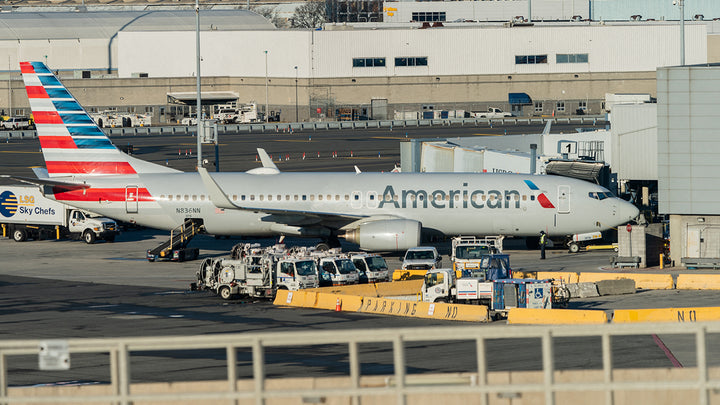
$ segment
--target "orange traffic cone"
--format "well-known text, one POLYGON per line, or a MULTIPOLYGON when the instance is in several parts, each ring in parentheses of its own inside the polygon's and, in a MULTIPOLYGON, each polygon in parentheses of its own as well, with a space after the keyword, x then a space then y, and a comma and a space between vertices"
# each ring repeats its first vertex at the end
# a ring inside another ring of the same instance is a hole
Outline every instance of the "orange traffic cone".
POLYGON ((342 304, 340 298, 338 297, 336 301, 336 304, 335 311, 339 311, 338 312, 342 310, 342 304))

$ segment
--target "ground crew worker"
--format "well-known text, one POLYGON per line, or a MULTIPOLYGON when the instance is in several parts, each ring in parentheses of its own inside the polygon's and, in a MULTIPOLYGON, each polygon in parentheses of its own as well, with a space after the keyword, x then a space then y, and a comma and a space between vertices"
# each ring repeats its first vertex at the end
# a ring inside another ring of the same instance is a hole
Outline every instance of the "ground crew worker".
POLYGON ((547 237, 545 232, 544 231, 540 231, 540 240, 539 244, 541 253, 541 255, 540 259, 545 259, 545 250, 547 243, 547 237))

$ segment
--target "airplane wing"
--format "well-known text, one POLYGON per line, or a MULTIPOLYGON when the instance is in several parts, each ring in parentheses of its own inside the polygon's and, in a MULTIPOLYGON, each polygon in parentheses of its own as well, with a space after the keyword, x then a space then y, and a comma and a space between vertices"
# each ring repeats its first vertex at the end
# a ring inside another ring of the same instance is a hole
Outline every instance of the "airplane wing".
POLYGON ((48 178, 39 178, 35 179, 10 175, 0 175, 0 177, 13 179, 23 183, 35 185, 40 186, 52 186, 55 190, 64 191, 69 191, 82 189, 86 189, 91 187, 90 185, 82 183, 72 183, 59 181, 55 180, 51 180, 48 178))
POLYGON ((293 226, 305 226, 323 223, 331 223, 338 227, 340 227, 363 218, 367 218, 367 215, 362 215, 342 214, 322 212, 280 209, 271 209, 264 207, 256 207, 239 205, 231 201, 226 194, 210 175, 206 168, 199 167, 198 171, 205 187, 212 202, 217 208, 242 210, 266 213, 268 217, 263 218, 263 221, 275 222, 293 226))

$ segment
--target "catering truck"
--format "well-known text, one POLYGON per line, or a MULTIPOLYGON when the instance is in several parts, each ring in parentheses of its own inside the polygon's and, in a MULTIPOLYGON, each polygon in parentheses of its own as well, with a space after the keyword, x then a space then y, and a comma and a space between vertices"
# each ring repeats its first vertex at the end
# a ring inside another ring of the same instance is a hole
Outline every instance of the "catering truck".
POLYGON ((117 223, 111 219, 100 217, 86 211, 76 209, 57 201, 46 198, 36 186, 0 186, 0 223, 3 237, 12 237, 15 241, 20 242, 30 239, 36 240, 53 238, 58 239, 66 237, 81 238, 87 243, 91 244, 100 239, 112 242, 118 233, 117 223))

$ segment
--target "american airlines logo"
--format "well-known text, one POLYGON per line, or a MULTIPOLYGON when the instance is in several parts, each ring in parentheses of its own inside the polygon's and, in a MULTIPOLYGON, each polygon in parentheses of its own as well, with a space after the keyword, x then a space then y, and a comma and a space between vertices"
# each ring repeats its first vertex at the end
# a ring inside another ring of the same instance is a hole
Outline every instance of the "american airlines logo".
POLYGON ((475 190, 467 189, 467 183, 463 183, 463 189, 437 190, 428 191, 423 189, 409 190, 401 189, 399 195, 391 185, 387 185, 382 195, 378 208, 382 208, 386 205, 391 205, 395 208, 418 208, 419 204, 423 208, 428 208, 428 204, 434 208, 440 209, 451 208, 487 208, 491 209, 502 208, 520 208, 520 194, 518 190, 475 190))
MULTIPOLYGON (((540 203, 543 208, 555 208, 555 207, 544 193, 540 193, 537 197, 539 203, 540 203)), ((529 188, 534 191, 539 191, 539 189, 532 181, 528 180, 524 180, 524 181, 529 188)))
MULTIPOLYGON (((439 209, 452 208, 474 208, 479 209, 483 208, 496 209, 520 209, 521 193, 517 190, 492 190, 467 189, 468 183, 463 183, 463 188, 446 190, 402 189, 397 193, 392 185, 387 185, 384 190, 380 199, 379 209, 387 205, 396 208, 428 208, 428 206, 439 209)), ((537 200, 543 208, 556 208, 544 193, 537 194, 537 200)), ((533 191, 539 191, 539 187, 529 180, 525 180, 526 185, 533 191)))

